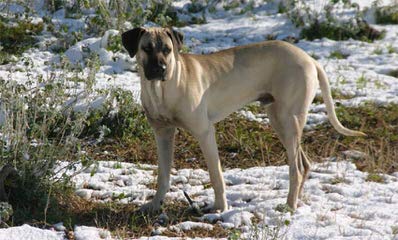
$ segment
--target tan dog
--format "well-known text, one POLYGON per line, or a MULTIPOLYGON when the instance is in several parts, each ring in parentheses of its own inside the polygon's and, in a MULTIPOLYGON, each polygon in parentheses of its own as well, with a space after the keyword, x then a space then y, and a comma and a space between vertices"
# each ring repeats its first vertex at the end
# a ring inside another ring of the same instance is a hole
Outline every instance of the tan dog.
POLYGON ((310 170, 310 163, 300 146, 300 140, 310 104, 313 100, 319 83, 330 121, 337 131, 344 135, 355 136, 366 136, 361 132, 349 130, 341 125, 336 116, 327 78, 323 69, 316 61, 300 49, 288 43, 279 41, 269 41, 228 49, 205 55, 183 54, 179 53, 183 43, 183 35, 171 29, 159 28, 136 28, 122 34, 122 43, 132 57, 136 56, 141 78, 141 101, 148 119, 154 130, 158 151, 158 172, 157 191, 153 200, 142 207, 143 210, 152 211, 158 210, 170 186, 170 172, 173 155, 175 127, 181 127, 187 130, 198 140, 207 163, 215 195, 214 209, 224 211, 228 208, 226 199, 224 182, 216 142, 214 124, 245 105, 257 100, 267 105, 267 113, 271 124, 287 151, 289 166, 290 185, 287 202, 291 208, 296 209, 298 198, 301 194, 304 182, 310 170))

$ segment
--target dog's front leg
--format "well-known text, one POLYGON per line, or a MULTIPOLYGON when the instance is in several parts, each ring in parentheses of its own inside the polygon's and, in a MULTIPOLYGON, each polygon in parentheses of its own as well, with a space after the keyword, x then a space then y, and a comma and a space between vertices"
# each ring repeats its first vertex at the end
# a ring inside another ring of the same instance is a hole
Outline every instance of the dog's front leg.
POLYGON ((164 198, 170 187, 170 176, 171 166, 174 156, 174 145, 175 127, 168 127, 166 128, 154 128, 156 143, 157 143, 158 165, 157 191, 152 201, 146 204, 141 207, 141 211, 148 212, 152 212, 160 210, 161 205, 164 198))
POLYGON ((202 151, 207 162, 208 170, 209 170, 210 178, 214 191, 215 195, 214 210, 219 210, 224 211, 228 209, 225 192, 225 185, 223 177, 218 151, 215 136, 215 131, 214 126, 211 125, 208 130, 198 136, 199 143, 202 151))

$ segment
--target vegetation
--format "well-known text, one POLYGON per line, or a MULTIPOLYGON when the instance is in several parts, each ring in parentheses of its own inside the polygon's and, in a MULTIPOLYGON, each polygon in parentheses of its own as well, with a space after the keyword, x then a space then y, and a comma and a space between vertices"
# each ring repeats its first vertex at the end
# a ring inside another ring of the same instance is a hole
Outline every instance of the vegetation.
POLYGON ((0 17, 0 65, 10 63, 13 55, 21 55, 25 51, 33 46, 36 42, 35 36, 41 33, 43 29, 43 23, 39 23, 35 24, 28 20, 20 20, 16 25, 11 23, 6 19, 0 17))
POLYGON ((323 22, 315 21, 311 23, 308 27, 303 28, 301 33, 301 37, 309 40, 320 39, 324 37, 335 40, 345 40, 352 39, 371 42, 375 40, 381 39, 385 36, 385 32, 379 31, 373 28, 367 23, 357 18, 357 23, 351 23, 323 22))
POLYGON ((309 40, 320 39, 324 37, 335 40, 347 40, 351 38, 357 40, 371 42, 384 38, 385 32, 374 29, 364 20, 356 4, 352 4, 349 0, 339 0, 331 1, 324 4, 322 12, 318 12, 312 9, 304 2, 289 0, 280 3, 278 10, 281 13, 286 13, 296 27, 303 27, 300 36, 301 37, 309 40), (351 9, 356 13, 356 17, 348 21, 341 20, 332 14, 338 3, 342 2, 345 9, 351 9))
POLYGON ((340 59, 344 59, 348 58, 349 54, 342 53, 342 52, 337 50, 332 52, 331 52, 329 57, 332 58, 340 59))
POLYGON ((398 24, 398 5, 391 5, 393 6, 376 7, 375 16, 377 25, 378 24, 398 24))

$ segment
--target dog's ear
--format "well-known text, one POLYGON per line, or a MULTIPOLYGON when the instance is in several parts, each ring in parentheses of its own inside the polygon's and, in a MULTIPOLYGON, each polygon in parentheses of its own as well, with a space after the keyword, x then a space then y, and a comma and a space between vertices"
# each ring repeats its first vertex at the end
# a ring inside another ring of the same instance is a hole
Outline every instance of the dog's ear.
POLYGON ((181 50, 183 45, 184 35, 181 33, 171 28, 169 28, 167 32, 167 33, 172 40, 174 47, 179 51, 181 50))
POLYGON ((128 52, 130 56, 130 57, 134 57, 136 54, 138 50, 138 45, 141 37, 146 31, 144 28, 138 27, 123 33, 122 36, 122 43, 124 47, 128 52))

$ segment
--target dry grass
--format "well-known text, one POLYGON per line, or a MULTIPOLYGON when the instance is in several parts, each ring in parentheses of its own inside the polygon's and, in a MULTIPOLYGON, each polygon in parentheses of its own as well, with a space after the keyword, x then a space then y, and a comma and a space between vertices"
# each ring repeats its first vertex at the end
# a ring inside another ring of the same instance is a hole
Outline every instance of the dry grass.
MULTIPOLYGON (((369 135, 365 138, 359 137, 345 137, 335 131, 329 123, 320 126, 316 129, 304 133, 302 141, 303 147, 312 161, 319 162, 325 157, 334 156, 345 158, 341 151, 350 150, 356 150, 366 154, 366 158, 354 160, 359 170, 390 173, 398 170, 398 105, 382 107, 371 104, 367 104, 359 108, 353 108, 337 107, 337 114, 343 125, 353 129, 359 129, 369 135)), ((225 120, 217 124, 217 138, 221 161, 224 168, 247 168, 257 166, 281 165, 286 164, 285 150, 270 126, 248 120, 234 113, 225 120)), ((128 142, 124 142, 116 140, 108 141, 98 147, 89 149, 93 157, 99 160, 118 160, 132 162, 156 164, 156 147, 152 135, 148 134, 145 138, 128 142), (102 154, 105 149, 108 154, 102 154)), ((176 150, 174 168, 206 168, 206 164, 196 140, 187 132, 183 130, 179 130, 176 137, 176 150)), ((254 104, 248 108, 257 114, 265 111, 254 104)))
MULTIPOLYGON (((103 203, 88 201, 81 198, 74 194, 72 191, 54 193, 55 200, 49 207, 48 211, 47 222, 32 219, 28 221, 25 219, 21 219, 23 222, 14 221, 13 224, 18 225, 25 223, 35 226, 48 228, 51 227, 48 223, 64 222, 64 226, 67 228, 66 233, 71 235, 75 225, 95 226, 101 228, 111 231, 113 236, 120 239, 135 238, 143 236, 151 236, 155 223, 159 223, 159 214, 148 215, 140 213, 137 206, 131 204, 103 203)), ((228 236, 229 232, 217 224, 213 224, 213 230, 195 229, 188 231, 184 231, 176 232, 168 228, 168 227, 184 221, 199 221, 199 215, 192 210, 186 202, 166 202, 167 208, 163 211, 169 219, 167 223, 163 225, 167 229, 161 235, 172 237, 203 237, 224 238, 228 236)))

